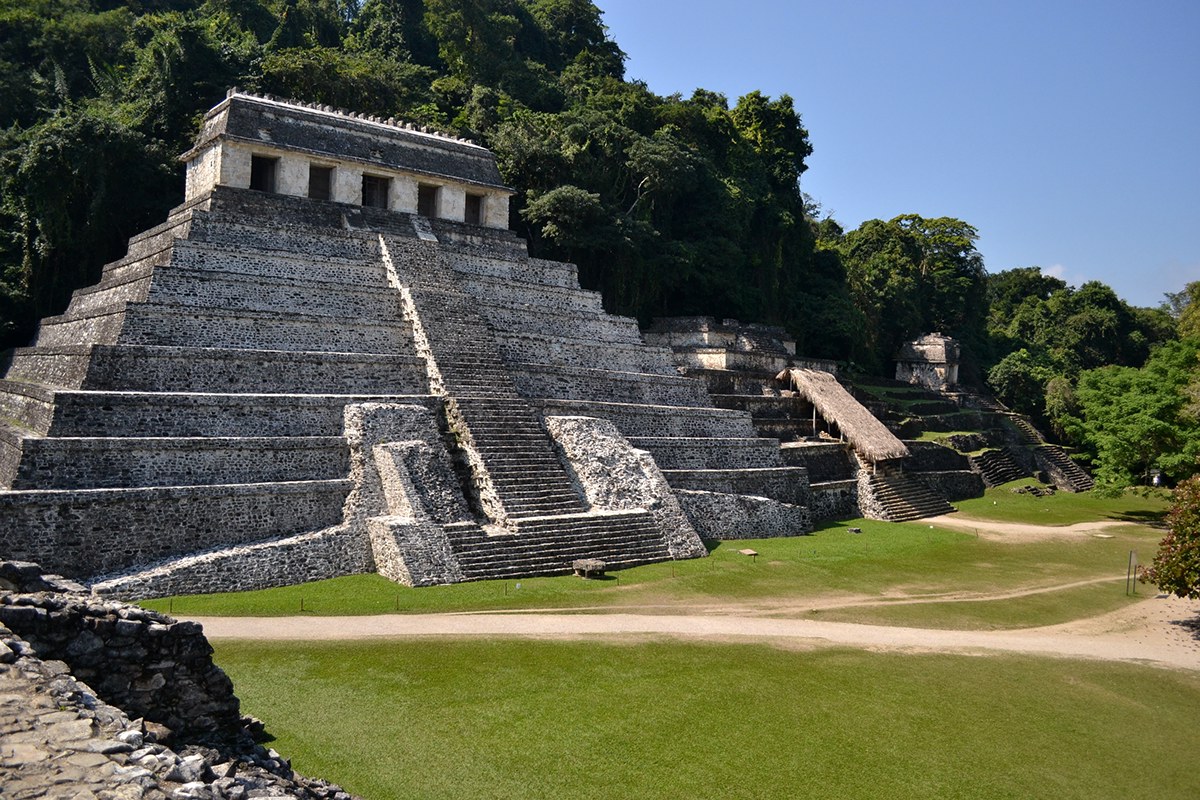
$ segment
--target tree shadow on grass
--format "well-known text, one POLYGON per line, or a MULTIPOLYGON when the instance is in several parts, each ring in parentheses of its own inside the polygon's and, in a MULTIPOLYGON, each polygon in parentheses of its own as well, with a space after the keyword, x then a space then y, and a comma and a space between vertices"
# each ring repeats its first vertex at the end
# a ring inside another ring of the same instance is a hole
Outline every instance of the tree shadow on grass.
POLYGON ((1133 522, 1151 527, 1165 527, 1165 519, 1166 511, 1136 510, 1138 511, 1126 511, 1116 512, 1106 515, 1111 519, 1129 522, 1133 522))

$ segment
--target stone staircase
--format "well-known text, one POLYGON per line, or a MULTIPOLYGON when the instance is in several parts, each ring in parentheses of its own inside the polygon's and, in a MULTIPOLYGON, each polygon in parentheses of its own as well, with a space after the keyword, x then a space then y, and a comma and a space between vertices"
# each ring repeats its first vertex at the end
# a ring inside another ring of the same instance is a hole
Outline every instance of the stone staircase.
POLYGON ((987 487, 993 487, 1016 480, 1030 477, 1029 472, 1025 469, 1015 460, 1007 449, 1002 449, 987 450, 979 454, 968 456, 971 468, 980 473, 987 487))
POLYGON ((565 574, 572 571, 572 560, 584 558, 596 558, 604 561, 607 569, 619 569, 667 559, 666 546, 660 531, 649 516, 639 512, 592 512, 594 513, 531 517, 517 520, 513 532, 489 534, 473 523, 444 526, 466 580, 477 580, 565 574))
POLYGON ((448 414, 479 459, 475 485, 499 499, 505 517, 581 514, 586 510, 557 456, 551 442, 529 403, 520 397, 494 343, 489 326, 476 312, 474 302, 457 284, 431 247, 428 256, 394 260, 398 276, 407 289, 412 305, 410 312, 419 320, 427 359, 440 376, 441 388, 452 401, 448 414))
POLYGON ((1045 444, 1045 440, 1041 435, 1026 417, 1013 413, 1004 415, 1015 431, 1019 442, 1023 445, 1032 447, 1036 447, 1045 444))
POLYGON ((1073 492, 1090 491, 1095 485, 1094 479, 1067 454, 1060 446, 1047 444, 1035 448, 1035 456, 1043 470, 1047 472, 1058 489, 1073 492))
MULTIPOLYGON (((461 298, 445 304, 474 312, 493 339, 496 353, 511 376, 517 394, 543 413, 597 416, 611 420, 634 446, 650 452, 683 503, 690 493, 703 492, 733 496, 753 486, 752 495, 791 505, 804 495, 795 488, 807 484, 804 470, 782 463, 778 442, 758 437, 747 412, 717 408, 702 382, 679 375, 668 348, 647 345, 642 339, 635 320, 606 313, 598 293, 580 289, 574 266, 462 248, 445 249, 454 278, 439 265, 443 281, 458 286, 470 302, 464 305, 461 298)), ((416 249, 415 243, 401 242, 399 248, 416 249)))
POLYGON ((902 522, 949 513, 956 511, 948 502, 923 483, 907 475, 901 474, 887 475, 877 474, 870 477, 870 486, 875 498, 882 507, 885 518, 894 522, 902 522))
POLYGON ((451 547, 466 580, 569 573, 573 558, 601 558, 611 569, 670 558, 669 548, 653 518, 646 511, 589 512, 555 452, 549 438, 531 404, 518 393, 509 368, 500 355, 492 325, 479 314, 475 298, 466 292, 443 258, 431 245, 405 247, 385 238, 383 245, 408 298, 410 319, 420 330, 419 345, 447 398, 447 413, 452 429, 471 456, 472 476, 483 511, 504 527, 483 529, 476 525, 446 526, 451 547))

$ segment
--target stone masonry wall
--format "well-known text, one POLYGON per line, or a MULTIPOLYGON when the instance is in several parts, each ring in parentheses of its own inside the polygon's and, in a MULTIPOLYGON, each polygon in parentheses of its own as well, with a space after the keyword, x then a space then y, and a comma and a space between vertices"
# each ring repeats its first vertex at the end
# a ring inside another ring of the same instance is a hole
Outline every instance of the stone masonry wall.
POLYGON ((726 494, 707 491, 675 490, 676 497, 701 538, 726 540, 752 538, 767 538, 799 535, 812 531, 812 518, 808 508, 783 503, 764 497, 726 494))
POLYGON ((93 687, 101 699, 137 717, 165 726, 173 736, 185 741, 220 743, 236 742, 242 733, 239 704, 227 675, 211 662, 212 649, 197 623, 176 621, 163 615, 119 603, 96 600, 65 581, 40 581, 41 586, 77 589, 79 594, 16 591, 38 585, 40 569, 34 564, 5 562, 0 563, 0 582, 9 588, 0 593, 0 623, 27 641, 42 660, 60 660, 69 665, 73 675, 93 687))
POLYGON ((0 792, 16 800, 39 797, 112 800, 237 800, 259 797, 291 797, 306 800, 351 800, 338 786, 297 776, 283 757, 253 741, 264 729, 260 722, 239 716, 239 702, 226 675, 211 660, 212 649, 197 625, 117 603, 99 602, 68 581, 44 574, 35 564, 0 561, 0 792))
POLYGON ((809 505, 814 520, 823 520, 856 517, 860 515, 858 499, 858 480, 849 480, 833 481, 811 485, 811 499, 809 505))

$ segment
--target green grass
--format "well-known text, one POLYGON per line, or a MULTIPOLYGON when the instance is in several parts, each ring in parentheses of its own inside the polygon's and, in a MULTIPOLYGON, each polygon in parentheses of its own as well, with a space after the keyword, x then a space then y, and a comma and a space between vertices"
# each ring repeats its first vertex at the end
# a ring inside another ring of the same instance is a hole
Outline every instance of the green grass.
POLYGON ((1136 600, 1153 596, 1153 589, 1140 585, 1137 597, 1127 596, 1124 576, 1110 581, 1009 598, 960 602, 935 602, 918 604, 895 602, 867 607, 854 606, 810 612, 810 618, 832 621, 960 630, 997 630, 1023 628, 1057 624, 1116 610, 1136 600))
POLYGON ((933 442, 941 443, 950 437, 957 436, 975 435, 980 432, 966 429, 962 431, 922 431, 918 436, 914 437, 914 441, 933 442))
POLYGON ((1193 762, 1200 743, 1200 675, 1125 665, 1018 657, 879 654, 839 649, 792 651, 754 644, 647 642, 556 642, 496 639, 347 643, 217 643, 217 661, 233 678, 245 711, 266 720, 279 748, 303 774, 319 775, 371 800, 398 798, 891 798, 1054 798, 1058 800, 1127 797, 1173 800, 1200 796, 1200 775, 1193 762))
MULTIPOLYGON (((568 609, 646 607, 665 613, 687 613, 704 606, 734 606, 796 616, 808 614, 813 604, 849 597, 880 598, 892 593, 1001 592, 1124 575, 1130 550, 1137 550, 1147 561, 1162 534, 1145 528, 1117 528, 1110 540, 1086 536, 1011 543, 935 528, 923 523, 897 524, 864 520, 825 524, 812 536, 724 543, 705 559, 650 565, 623 571, 604 581, 585 581, 571 576, 471 583, 415 589, 399 586, 373 574, 253 592, 180 597, 143 602, 144 606, 177 615, 205 616, 349 615, 516 609, 568 609), (736 552, 747 546, 760 554, 753 560, 736 552), (849 526, 861 527, 862 534, 848 533, 849 526)), ((1072 593, 1059 606, 1010 603, 1009 627, 1040 625, 1104 612, 1129 601, 1121 584, 1113 584, 1109 595, 1100 592, 1072 593)), ((897 612, 884 606, 855 610, 863 620, 888 624, 897 612)), ((943 625, 954 616, 930 606, 931 624, 943 625)), ((915 606, 904 614, 919 615, 925 606, 915 606)))
POLYGON ((1104 497, 1091 492, 1073 494, 1061 492, 1049 497, 1036 497, 1026 493, 1020 494, 1013 492, 1013 488, 1036 482, 1025 479, 986 490, 984 497, 958 501, 954 504, 964 515, 1002 521, 1049 525, 1065 525, 1096 520, 1132 521, 1147 524, 1160 524, 1170 502, 1170 494, 1165 490, 1128 490, 1117 497, 1104 497))

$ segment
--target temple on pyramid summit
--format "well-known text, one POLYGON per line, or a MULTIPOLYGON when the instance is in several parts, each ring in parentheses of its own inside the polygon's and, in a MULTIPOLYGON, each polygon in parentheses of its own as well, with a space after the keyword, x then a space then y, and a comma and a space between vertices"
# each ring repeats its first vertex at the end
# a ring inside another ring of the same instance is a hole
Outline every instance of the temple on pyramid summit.
POLYGON ((100 283, 76 292, 63 315, 42 320, 32 345, 12 352, 0 390, 0 525, 3 557, 33 561, 109 594, 142 597, 255 588, 368 572, 413 585, 570 572, 578 560, 602 560, 608 569, 706 555, 703 540, 800 534, 811 529, 807 469, 785 463, 778 439, 760 437, 748 410, 718 407, 703 380, 682 374, 671 346, 646 344, 634 319, 606 314, 597 293, 580 289, 574 265, 531 258, 523 241, 507 229, 509 196, 489 151, 469 142, 404 124, 234 91, 208 113, 186 164, 186 200, 160 225, 130 239, 127 256, 105 266, 100 283))

